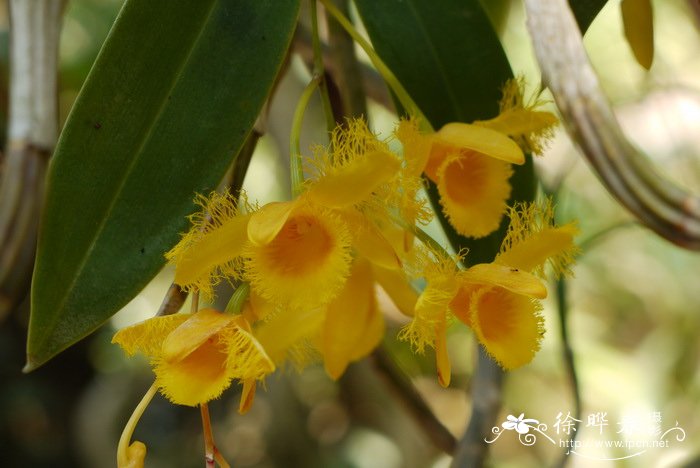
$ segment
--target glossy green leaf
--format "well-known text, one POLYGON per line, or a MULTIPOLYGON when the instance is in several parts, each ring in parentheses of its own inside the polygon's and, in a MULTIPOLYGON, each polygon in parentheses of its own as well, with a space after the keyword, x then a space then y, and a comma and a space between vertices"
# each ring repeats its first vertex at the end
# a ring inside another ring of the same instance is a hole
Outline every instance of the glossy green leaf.
POLYGON ((185 216, 193 210, 193 194, 214 189, 250 131, 284 59, 297 20, 299 1, 251 0, 201 0, 195 1, 127 0, 75 104, 51 162, 33 282, 27 370, 31 370, 91 332, 135 296, 163 265, 163 253, 177 241, 179 233, 188 228, 185 216))
POLYGON ((569 4, 572 10, 581 31, 585 33, 597 15, 607 2, 607 0, 569 0, 569 4))

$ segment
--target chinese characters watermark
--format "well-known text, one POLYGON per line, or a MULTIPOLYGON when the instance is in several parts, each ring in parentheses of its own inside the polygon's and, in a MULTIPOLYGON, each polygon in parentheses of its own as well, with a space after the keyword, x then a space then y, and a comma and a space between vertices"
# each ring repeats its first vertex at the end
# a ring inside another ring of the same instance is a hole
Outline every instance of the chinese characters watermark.
POLYGON ((664 430, 661 412, 655 411, 650 413, 625 415, 620 421, 613 422, 609 417, 607 412, 597 412, 588 414, 585 419, 578 419, 567 412, 566 414, 559 412, 550 426, 536 419, 526 418, 523 412, 517 417, 509 415, 501 425, 492 427, 493 438, 483 439, 488 443, 494 443, 505 432, 514 431, 522 445, 533 446, 540 436, 550 443, 566 449, 566 455, 577 455, 596 460, 618 460, 631 458, 644 454, 648 449, 668 448, 673 440, 680 442, 684 441, 686 436, 685 430, 676 421, 674 425, 664 430), (613 458, 600 458, 587 453, 589 449, 605 449, 608 448, 621 449, 627 452, 624 456, 613 458), (598 437, 592 440, 576 440, 576 432, 583 426, 598 437))

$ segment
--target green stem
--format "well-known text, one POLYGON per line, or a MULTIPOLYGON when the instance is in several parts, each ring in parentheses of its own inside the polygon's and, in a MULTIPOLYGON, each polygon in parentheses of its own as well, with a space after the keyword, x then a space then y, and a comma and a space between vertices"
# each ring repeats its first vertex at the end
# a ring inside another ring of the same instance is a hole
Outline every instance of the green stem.
POLYGON ((240 314, 247 299, 248 299, 250 291, 250 285, 246 282, 242 282, 236 289, 232 295, 225 309, 225 313, 237 315, 240 314))
POLYGON ((129 465, 128 448, 135 428, 147 407, 156 393, 158 388, 154 382, 135 409, 128 421, 122 433, 118 443, 117 455, 118 467, 125 467, 129 465))
POLYGON ((319 85, 322 78, 320 75, 314 75, 311 80, 302 93, 294 113, 290 138, 290 146, 291 156, 290 165, 292 192, 294 198, 302 193, 304 179, 302 159, 300 147, 300 136, 304 113, 314 91, 319 85))

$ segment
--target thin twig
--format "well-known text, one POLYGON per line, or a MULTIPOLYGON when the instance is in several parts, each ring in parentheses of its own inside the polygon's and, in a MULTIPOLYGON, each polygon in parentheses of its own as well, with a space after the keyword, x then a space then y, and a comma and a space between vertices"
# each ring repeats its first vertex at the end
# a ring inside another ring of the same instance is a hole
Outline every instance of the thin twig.
POLYGON ((435 416, 413 385, 397 367, 384 348, 380 347, 373 352, 373 360, 375 368, 395 394, 401 401, 419 426, 436 447, 449 454, 453 454, 456 446, 456 439, 435 416))
POLYGON ((205 452, 205 468, 214 468, 215 464, 215 460, 214 455, 215 451, 215 447, 210 417, 207 404, 203 402, 200 406, 204 438, 205 452))
POLYGON ((490 434, 501 405, 502 394, 501 390, 503 381, 503 371, 488 355, 481 345, 479 345, 478 362, 472 385, 472 414, 467 428, 457 447, 451 466, 455 468, 475 468, 483 466, 488 452, 487 445, 484 440, 490 434))
MULTIPOLYGON (((568 315, 567 288, 566 278, 562 276, 557 281, 557 306, 560 322, 560 337, 562 341, 562 348, 563 358, 573 397, 574 403, 574 429, 571 435, 571 440, 575 440, 578 433, 581 411, 581 400, 578 376, 575 365, 574 356, 568 332, 568 315)), ((563 454, 558 466, 562 468, 567 464, 569 458, 568 451, 563 454)))

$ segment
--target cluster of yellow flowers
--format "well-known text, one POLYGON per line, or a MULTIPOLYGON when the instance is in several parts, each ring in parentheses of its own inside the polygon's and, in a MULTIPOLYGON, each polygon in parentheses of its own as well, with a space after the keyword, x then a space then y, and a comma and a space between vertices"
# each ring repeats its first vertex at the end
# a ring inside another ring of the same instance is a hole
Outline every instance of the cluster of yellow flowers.
POLYGON ((351 120, 333 132, 329 146, 317 149, 305 168, 306 179, 296 199, 257 206, 242 197, 214 193, 196 200, 203 210, 192 216, 192 227, 166 256, 175 267, 175 283, 209 302, 216 284, 226 279, 238 287, 228 311, 205 308, 195 313, 156 317, 119 331, 113 338, 129 355, 139 351, 152 359, 157 388, 174 403, 195 406, 217 397, 236 379, 244 385, 239 411, 246 411, 253 402, 256 384, 286 361, 302 366, 313 356, 321 356, 328 374, 337 380, 350 363, 368 355, 381 341, 386 326, 375 295, 375 284, 380 285, 401 311, 412 318, 399 335, 421 353, 426 347, 434 347, 440 383, 446 386, 450 380, 450 365, 446 345, 446 329, 454 316, 473 329, 478 340, 500 365, 508 370, 530 362, 538 348, 543 331, 539 302, 548 293, 541 279, 547 261, 557 274, 566 273, 573 257, 575 225, 554 226, 551 203, 517 205, 509 208, 511 165, 525 162, 524 151, 538 151, 541 146, 536 136, 557 122, 553 115, 524 106, 516 83, 508 87, 500 117, 475 124, 450 123, 436 132, 422 133, 416 120, 400 121, 393 136, 404 147, 400 155, 373 134, 362 120, 351 120), (510 217, 509 231, 494 262, 461 268, 462 255, 450 256, 419 228, 430 221, 432 213, 420 193, 423 173, 436 184, 444 212, 456 231, 465 236, 482 237, 497 229, 505 215, 510 217), (417 293, 416 284, 426 285, 417 293))

